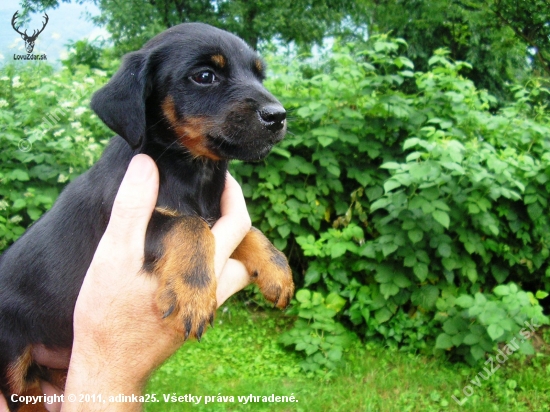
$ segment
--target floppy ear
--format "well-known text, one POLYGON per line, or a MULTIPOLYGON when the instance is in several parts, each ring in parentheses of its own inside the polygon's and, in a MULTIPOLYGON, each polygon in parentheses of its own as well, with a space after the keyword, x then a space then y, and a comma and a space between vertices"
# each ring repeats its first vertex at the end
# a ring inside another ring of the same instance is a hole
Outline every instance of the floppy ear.
POLYGON ((126 56, 120 68, 106 85, 94 93, 91 102, 91 108, 107 126, 126 140, 133 149, 140 147, 144 139, 146 126, 145 113, 145 101, 149 92, 147 66, 147 56, 141 52, 133 52, 126 56))

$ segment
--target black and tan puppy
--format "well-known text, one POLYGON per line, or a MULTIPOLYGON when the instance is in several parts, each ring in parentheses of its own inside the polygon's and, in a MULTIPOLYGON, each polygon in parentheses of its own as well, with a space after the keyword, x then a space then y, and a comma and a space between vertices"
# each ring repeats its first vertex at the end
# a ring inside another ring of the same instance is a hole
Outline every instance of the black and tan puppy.
MULTIPOLYGON (((144 270, 158 276, 161 285, 156 296, 160 317, 164 317, 184 338, 201 336, 213 319, 216 306, 216 282, 214 272, 214 240, 209 228, 220 216, 220 201, 229 159, 256 161, 265 157, 273 146, 283 138, 286 130, 285 108, 263 87, 264 63, 242 40, 224 31, 202 24, 180 24, 155 37, 140 50, 127 55, 120 69, 109 82, 93 96, 91 107, 116 134, 100 159, 90 170, 68 185, 52 208, 0 257, 0 388, 14 411, 19 405, 9 401, 12 393, 39 393, 38 379, 55 380, 57 374, 34 363, 32 355, 34 345, 56 350, 71 347, 73 310, 82 282, 95 250, 108 222, 114 198, 131 158, 138 153, 148 154, 156 161, 160 174, 160 188, 157 206, 150 222, 146 238, 144 270)), ((252 229, 232 256, 242 261, 267 299, 282 308, 288 304, 294 289, 291 273, 286 259, 257 229, 252 229)))

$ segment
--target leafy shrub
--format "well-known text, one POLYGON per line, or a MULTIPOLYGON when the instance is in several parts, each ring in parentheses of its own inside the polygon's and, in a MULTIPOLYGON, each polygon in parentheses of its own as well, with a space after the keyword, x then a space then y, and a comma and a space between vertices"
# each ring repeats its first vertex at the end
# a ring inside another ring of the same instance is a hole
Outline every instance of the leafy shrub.
MULTIPOLYGON (((317 66, 296 63, 274 68, 277 77, 268 85, 295 117, 289 123, 289 136, 262 166, 235 164, 234 169, 242 178, 253 222, 271 236, 277 246, 285 249, 302 284, 293 313, 299 317, 295 329, 281 338, 283 343, 305 351, 309 360, 327 369, 330 349, 310 341, 320 334, 315 317, 305 318, 303 310, 311 310, 311 301, 302 299, 308 292, 324 312, 322 301, 337 295, 347 302, 330 317, 330 324, 337 321, 363 338, 381 338, 390 344, 410 350, 448 351, 473 363, 518 332, 531 317, 538 323, 548 323, 537 300, 546 294, 529 292, 549 288, 548 249, 550 243, 547 210, 550 166, 548 152, 549 119, 544 104, 548 91, 536 83, 516 89, 517 102, 495 114, 490 111, 495 99, 460 76, 460 71, 469 68, 468 63, 448 61, 446 50, 439 50, 430 61, 430 72, 415 72, 411 62, 398 54, 406 43, 382 36, 371 39, 367 45, 337 46, 327 60, 317 66)), ((528 341, 521 347, 525 353, 533 350, 528 341)))
MULTIPOLYGON (((291 113, 289 135, 263 164, 234 163, 233 170, 242 181, 252 219, 289 257, 300 287, 292 313, 297 319, 295 327, 280 339, 306 355, 303 367, 310 372, 335 368, 354 333, 363 339, 384 339, 387 344, 413 351, 421 350, 449 353, 475 363, 500 342, 507 342, 528 321, 548 323, 538 302, 550 287, 548 197, 550 182, 548 91, 534 79, 527 87, 515 86, 516 103, 492 114, 493 98, 460 76, 460 70, 469 68, 467 63, 449 61, 442 49, 430 60, 430 72, 415 72, 411 61, 399 55, 406 42, 381 36, 362 44, 338 46, 321 64, 274 62, 274 75, 267 86, 283 101, 291 113)), ((68 68, 55 73, 48 65, 5 66, 0 73, 0 118, 2 147, 0 169, 0 248, 5 248, 50 206, 64 184, 94 163, 111 133, 88 108, 90 93, 107 79, 106 73, 81 66, 78 59, 67 62, 68 68)), ((533 349, 527 341, 521 349, 528 354, 533 349)))
POLYGON ((106 81, 106 73, 97 70, 93 71, 82 66, 73 75, 66 69, 56 72, 46 64, 5 65, 0 71, 0 123, 2 127, 0 135, 1 152, 0 159, 0 250, 4 249, 23 233, 25 229, 51 207, 63 186, 92 165, 99 156, 106 141, 102 140, 112 134, 101 122, 89 108, 89 99, 93 90, 106 81))

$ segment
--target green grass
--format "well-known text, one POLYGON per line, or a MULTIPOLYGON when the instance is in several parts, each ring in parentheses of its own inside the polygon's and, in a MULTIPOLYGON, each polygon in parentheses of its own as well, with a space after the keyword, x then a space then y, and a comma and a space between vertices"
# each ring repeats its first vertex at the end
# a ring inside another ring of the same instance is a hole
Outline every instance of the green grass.
POLYGON ((233 303, 218 312, 215 328, 208 331, 201 343, 191 342, 183 346, 152 378, 148 387, 148 393, 155 394, 159 402, 146 404, 146 411, 386 411, 447 411, 548 411, 550 403, 550 358, 542 354, 529 358, 514 354, 487 380, 479 379, 480 388, 470 383, 483 368, 451 363, 442 359, 399 352, 375 343, 357 344, 346 354, 346 362, 341 369, 330 375, 305 375, 300 368, 300 356, 281 347, 277 342, 278 335, 289 326, 289 320, 277 312, 255 312, 245 309, 241 304, 233 303), (294 396, 298 402, 260 402, 244 404, 239 401, 238 396, 294 396), (165 402, 162 394, 182 396, 189 394, 202 397, 199 405, 183 402, 165 402), (466 385, 473 387, 473 393, 461 407, 452 398, 452 394, 460 401, 466 396, 461 392, 466 385), (234 397, 234 401, 216 402, 217 396, 234 397), (205 405, 205 396, 210 396, 213 401, 205 405))

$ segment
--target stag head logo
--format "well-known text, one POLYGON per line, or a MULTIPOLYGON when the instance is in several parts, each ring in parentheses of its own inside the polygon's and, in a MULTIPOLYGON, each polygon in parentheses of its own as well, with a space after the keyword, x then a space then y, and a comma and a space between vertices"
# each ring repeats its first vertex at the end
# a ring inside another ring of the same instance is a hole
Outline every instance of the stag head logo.
POLYGON ((36 39, 46 26, 49 20, 49 18, 47 14, 44 15, 45 20, 43 23, 43 27, 39 30, 33 30, 33 34, 29 36, 26 29, 25 32, 22 32, 18 29, 22 26, 19 24, 16 28, 16 21, 18 17, 18 11, 12 16, 12 26, 16 32, 20 34, 22 38, 25 42, 25 47, 28 53, 32 53, 34 48, 36 39))

